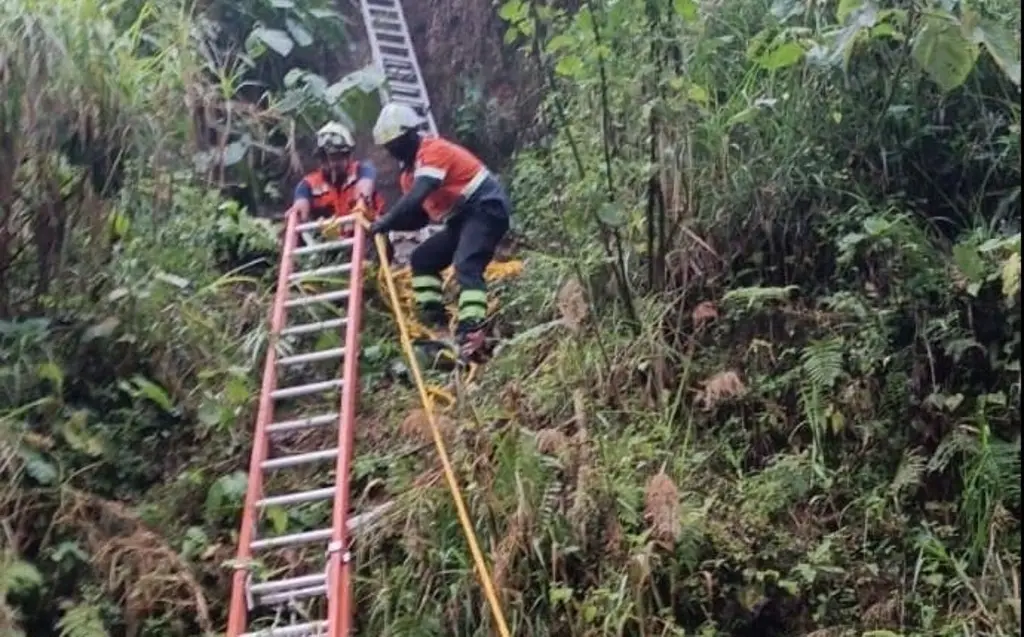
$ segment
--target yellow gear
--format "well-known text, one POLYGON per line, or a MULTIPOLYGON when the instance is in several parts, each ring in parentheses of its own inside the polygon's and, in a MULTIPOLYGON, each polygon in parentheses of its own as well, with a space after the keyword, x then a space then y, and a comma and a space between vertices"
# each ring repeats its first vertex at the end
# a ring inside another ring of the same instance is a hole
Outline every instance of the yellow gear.
POLYGON ((329 240, 335 240, 340 237, 342 224, 341 219, 336 217, 331 219, 328 223, 324 224, 321 229, 321 233, 323 237, 329 240))
MULTIPOLYGON (((408 324, 410 335, 414 338, 437 339, 436 334, 414 318, 416 314, 414 297, 411 283, 412 277, 410 268, 407 266, 392 272, 402 304, 402 310, 408 324)), ((489 264, 484 273, 485 280, 489 283, 518 276, 522 272, 523 262, 516 260, 504 262, 493 262, 489 264)), ((446 289, 452 284, 455 275, 454 268, 449 267, 442 274, 443 284, 446 289)), ((499 306, 497 298, 491 297, 488 303, 488 315, 493 314, 499 306)), ((449 315, 455 317, 457 313, 457 304, 449 304, 449 315)), ((384 290, 383 271, 378 271, 378 285, 384 290)), ((456 319, 453 317, 451 326, 453 330, 456 319)))

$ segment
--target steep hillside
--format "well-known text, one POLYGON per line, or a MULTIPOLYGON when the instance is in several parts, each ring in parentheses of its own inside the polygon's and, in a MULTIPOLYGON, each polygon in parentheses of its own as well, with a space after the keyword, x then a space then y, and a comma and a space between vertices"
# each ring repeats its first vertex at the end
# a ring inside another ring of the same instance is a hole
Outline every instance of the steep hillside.
MULTIPOLYGON (((516 335, 445 414, 442 427, 515 637, 667 636, 1004 637, 1020 634, 1020 8, 1010 3, 841 2, 626 0, 566 3, 425 0, 410 12, 443 128, 499 159, 515 200, 524 270, 518 278, 494 282, 500 323, 516 335)), ((285 199, 315 126, 329 116, 372 122, 376 96, 360 88, 361 40, 326 0, 209 1, 192 12, 174 3, 10 0, 0 9, 0 286, 0 637, 193 637, 223 630, 277 253, 275 228, 242 212, 239 200, 272 210, 285 199)), ((353 491, 360 509, 387 498, 398 506, 356 543, 358 635, 495 635, 460 526, 395 347, 394 328, 371 275, 360 373, 363 385, 353 491)), ((278 531, 325 521, 331 511, 321 502, 269 515, 278 531)), ((311 547, 271 565, 283 576, 319 563, 323 547, 311 547)), ((312 473, 283 476, 281 492, 330 476, 312 473)), ((280 441, 285 453, 324 442, 309 434, 280 441)))

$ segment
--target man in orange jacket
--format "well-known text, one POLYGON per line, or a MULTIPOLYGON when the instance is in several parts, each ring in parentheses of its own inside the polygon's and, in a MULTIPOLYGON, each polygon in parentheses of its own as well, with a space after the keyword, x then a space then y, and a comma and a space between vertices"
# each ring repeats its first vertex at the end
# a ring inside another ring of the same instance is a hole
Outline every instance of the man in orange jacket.
MULTIPOLYGON (((286 215, 297 211, 300 223, 329 216, 341 217, 349 214, 358 201, 366 203, 372 218, 377 217, 383 208, 383 200, 375 189, 376 172, 372 162, 353 160, 354 138, 348 128, 337 122, 328 122, 317 132, 316 153, 321 167, 306 175, 297 186, 294 193, 294 202, 286 215)), ((342 232, 347 238, 353 234, 353 224, 345 224, 342 232)), ((324 235, 336 235, 338 229, 328 225, 324 229, 324 235)))
POLYGON ((456 337, 462 361, 481 361, 485 340, 484 323, 487 317, 487 291, 484 273, 510 226, 511 203, 500 183, 481 161, 468 150, 448 140, 421 134, 422 118, 408 105, 389 103, 383 108, 373 130, 375 143, 382 146, 401 163, 400 186, 404 196, 371 225, 371 233, 417 230, 431 223, 443 223, 445 228, 417 246, 410 256, 414 294, 424 322, 444 333, 447 329, 447 314, 443 303, 441 271, 453 264, 460 289, 456 337))

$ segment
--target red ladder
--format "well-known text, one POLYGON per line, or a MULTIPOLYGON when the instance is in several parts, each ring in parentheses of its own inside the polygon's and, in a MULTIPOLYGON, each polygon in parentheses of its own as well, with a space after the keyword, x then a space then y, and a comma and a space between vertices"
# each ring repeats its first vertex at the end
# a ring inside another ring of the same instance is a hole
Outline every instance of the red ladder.
POLYGON ((300 234, 320 230, 328 220, 299 224, 293 213, 286 221, 277 287, 270 318, 270 334, 257 415, 230 602, 227 637, 348 637, 352 632, 352 569, 349 538, 354 529, 385 512, 386 505, 364 515, 349 518, 350 501, 349 482, 354 440, 354 419, 359 388, 358 368, 366 233, 355 214, 340 218, 345 227, 354 228, 348 237, 296 247, 300 234), (261 515, 269 508, 333 499, 333 513, 330 527, 305 529, 277 536, 261 532, 261 515), (320 543, 326 551, 325 570, 282 579, 261 580, 254 571, 253 557, 320 543), (268 495, 264 487, 268 473, 335 461, 334 484, 291 493, 268 495), (271 457, 270 438, 298 431, 337 426, 336 445, 297 454, 271 457), (279 373, 334 359, 340 361, 335 377, 291 386, 279 386, 279 373), (288 339, 300 342, 303 337, 316 337, 333 330, 344 330, 344 346, 281 356, 288 339), (329 291, 311 295, 292 292, 292 287, 309 280, 337 276, 348 278, 329 291), (291 313, 325 308, 325 304, 348 305, 344 315, 297 322, 291 313), (334 255, 332 264, 293 273, 295 258, 334 255), (282 403, 304 398, 300 411, 286 418, 274 418, 282 403), (260 627, 260 620, 249 616, 254 610, 277 610, 270 627, 260 627), (312 618, 296 611, 296 601, 314 609, 322 618, 312 618), (328 396, 334 404, 323 404, 328 396))

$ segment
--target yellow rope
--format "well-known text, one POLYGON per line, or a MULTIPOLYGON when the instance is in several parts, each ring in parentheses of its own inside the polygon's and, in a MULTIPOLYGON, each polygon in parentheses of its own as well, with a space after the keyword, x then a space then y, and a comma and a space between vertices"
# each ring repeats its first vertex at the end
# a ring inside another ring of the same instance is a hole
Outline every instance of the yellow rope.
MULTIPOLYGON (((511 637, 488 569, 480 548, 440 431, 437 424, 430 393, 424 381, 412 347, 409 326, 405 320, 401 300, 386 255, 386 247, 383 237, 375 234, 374 239, 380 262, 380 270, 390 297, 391 305, 400 334, 402 345, 411 368, 450 491, 456 507, 458 516, 470 548, 486 597, 499 632, 502 637, 511 637)), ((364 226, 369 226, 364 217, 363 222, 364 226)))

